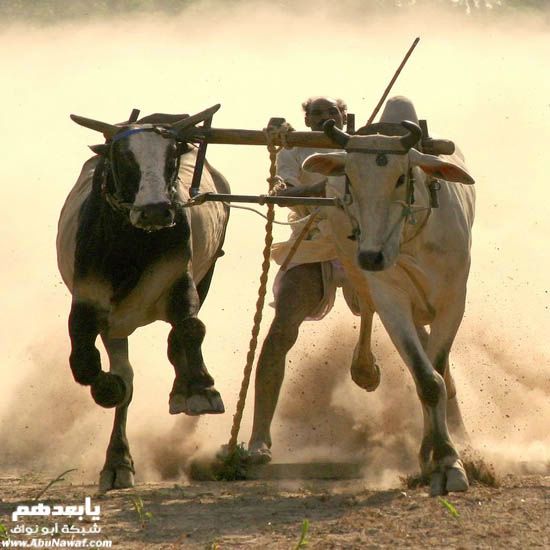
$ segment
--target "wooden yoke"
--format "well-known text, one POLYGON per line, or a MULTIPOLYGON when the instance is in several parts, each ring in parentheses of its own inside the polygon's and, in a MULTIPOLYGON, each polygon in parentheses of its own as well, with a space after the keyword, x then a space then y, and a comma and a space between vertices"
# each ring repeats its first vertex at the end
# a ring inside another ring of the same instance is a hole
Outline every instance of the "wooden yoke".
MULTIPOLYGON (((193 142, 201 142, 205 141, 211 144, 256 145, 267 146, 267 140, 263 131, 239 129, 205 128, 200 127, 191 127, 181 132, 178 137, 184 141, 193 142)), ((324 148, 341 149, 342 147, 335 143, 322 132, 316 131, 289 131, 286 136, 286 142, 289 147, 294 147, 298 146, 303 147, 324 148)), ((277 146, 283 145, 278 137, 274 135, 273 144, 277 146)))
MULTIPOLYGON (((206 152, 208 141, 205 140, 200 143, 197 154, 197 157, 193 174, 193 178, 189 192, 190 194, 190 198, 194 198, 196 196, 200 193, 200 183, 202 176, 205 161, 206 157, 206 152)), ((209 116, 203 123, 202 129, 210 129, 212 121, 212 116, 209 116)))

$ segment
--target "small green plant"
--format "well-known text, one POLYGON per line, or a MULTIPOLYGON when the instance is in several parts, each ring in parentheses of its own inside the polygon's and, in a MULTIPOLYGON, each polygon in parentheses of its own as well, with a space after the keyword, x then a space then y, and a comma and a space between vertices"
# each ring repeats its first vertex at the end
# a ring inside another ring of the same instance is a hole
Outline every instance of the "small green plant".
POLYGON ((147 523, 153 518, 153 514, 150 512, 144 510, 144 504, 142 499, 138 496, 131 496, 131 501, 133 505, 135 511, 137 515, 142 529, 146 527, 147 523))
POLYGON ((438 499, 441 503, 448 511, 453 517, 457 518, 461 515, 459 513, 453 504, 452 504, 446 499, 442 497, 438 497, 438 499))
POLYGON ((8 537, 8 532, 6 527, 4 524, 0 524, 0 539, 7 539, 8 537))
POLYGON ((302 523, 301 530, 301 535, 299 540, 295 548, 295 550, 299 550, 306 547, 308 544, 307 538, 309 527, 309 523, 308 519, 304 519, 302 523))

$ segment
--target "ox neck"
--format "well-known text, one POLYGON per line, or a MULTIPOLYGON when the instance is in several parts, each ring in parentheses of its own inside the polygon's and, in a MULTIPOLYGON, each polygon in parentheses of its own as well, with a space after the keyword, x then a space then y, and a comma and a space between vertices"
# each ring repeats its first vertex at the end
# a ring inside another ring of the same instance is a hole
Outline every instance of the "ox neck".
POLYGON ((402 215, 405 221, 403 239, 401 243, 403 245, 413 240, 420 234, 427 224, 432 211, 432 202, 428 188, 429 182, 426 180, 425 190, 415 187, 416 179, 412 168, 408 169, 406 177, 406 201, 396 201, 402 206, 403 210, 402 215), (422 196, 427 201, 425 205, 415 205, 416 199, 415 193, 416 189, 420 192, 422 196), (411 235, 405 236, 407 226, 411 226, 414 228, 411 235), (424 214, 423 219, 419 222, 417 216, 419 214, 424 214))

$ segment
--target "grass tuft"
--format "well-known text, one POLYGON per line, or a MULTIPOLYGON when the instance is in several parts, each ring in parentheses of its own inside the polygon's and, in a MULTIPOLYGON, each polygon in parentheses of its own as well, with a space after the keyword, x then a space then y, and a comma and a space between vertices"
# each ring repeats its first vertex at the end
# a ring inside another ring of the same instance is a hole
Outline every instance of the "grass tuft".
POLYGON ((189 473, 191 479, 202 481, 235 481, 247 479, 247 469, 249 462, 249 454, 244 443, 238 444, 233 452, 229 453, 225 447, 211 460, 196 460, 191 462, 189 473))
POLYGON ((230 453, 222 453, 217 456, 218 462, 214 464, 213 468, 214 474, 214 479, 218 481, 225 481, 246 480, 247 466, 249 458, 249 454, 244 443, 240 443, 236 447, 234 451, 230 453))
POLYGON ((309 528, 309 521, 308 519, 304 519, 302 523, 301 530, 301 535, 299 540, 295 548, 295 550, 299 550, 306 547, 308 543, 307 537, 309 528))
POLYGON ((140 524, 142 529, 146 527, 148 523, 153 517, 152 513, 144 510, 144 504, 142 498, 138 496, 132 495, 130 498, 131 501, 138 518, 140 524))
POLYGON ((71 472, 77 471, 78 470, 73 468, 65 471, 49 482, 44 489, 37 494, 33 499, 33 501, 37 501, 40 497, 44 495, 48 489, 56 483, 57 483, 61 482, 66 480, 64 479, 66 478, 62 477, 71 472))

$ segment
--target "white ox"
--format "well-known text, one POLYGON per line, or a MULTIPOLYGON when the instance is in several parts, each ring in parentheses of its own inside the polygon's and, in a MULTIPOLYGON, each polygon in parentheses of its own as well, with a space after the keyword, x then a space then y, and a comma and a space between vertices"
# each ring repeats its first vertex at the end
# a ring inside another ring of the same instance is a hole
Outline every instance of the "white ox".
MULTIPOLYGON (((330 217, 339 256, 359 296, 361 307, 361 329, 352 364, 353 379, 370 392, 378 386, 380 374, 370 348, 373 311, 377 313, 397 349, 413 376, 424 414, 424 431, 419 456, 422 472, 430 477, 432 494, 467 490, 468 482, 462 462, 449 433, 447 419, 454 433, 461 436, 464 432, 453 381, 449 371, 449 353, 464 313, 467 280, 470 264, 471 229, 474 217, 474 181, 466 170, 461 153, 443 157, 424 154, 414 148, 421 136, 412 103, 404 98, 395 98, 389 101, 380 121, 387 123, 400 123, 407 118, 405 136, 369 135, 348 135, 335 127, 332 120, 325 123, 325 132, 335 141, 345 146, 345 151, 311 156, 303 164, 305 170, 335 176, 346 174, 349 179, 352 202, 344 211, 332 209, 330 217), (432 208, 429 183, 440 177, 439 208, 432 208), (348 238, 353 231, 355 242, 348 238)), ((343 190, 329 184, 328 194, 341 195, 343 190)))

